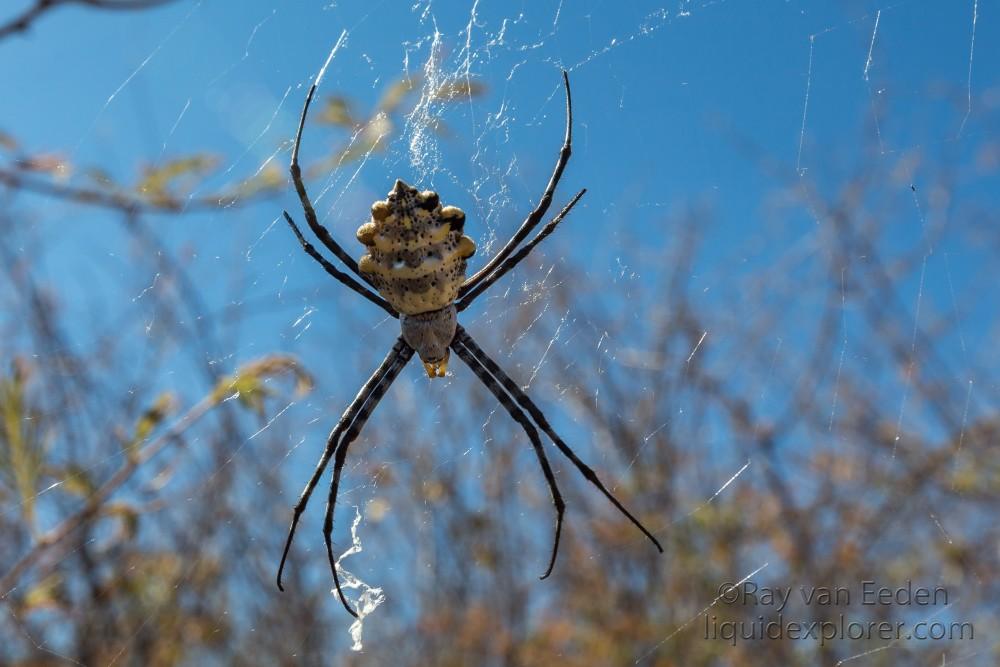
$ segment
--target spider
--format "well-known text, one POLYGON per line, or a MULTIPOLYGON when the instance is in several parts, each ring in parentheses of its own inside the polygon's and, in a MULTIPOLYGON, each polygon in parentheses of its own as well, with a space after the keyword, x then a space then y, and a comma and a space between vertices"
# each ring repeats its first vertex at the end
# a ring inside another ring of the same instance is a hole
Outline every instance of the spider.
POLYGON ((568 73, 563 72, 566 106, 565 137, 556 165, 540 200, 510 240, 475 274, 465 279, 467 260, 476 252, 474 242, 462 233, 466 215, 457 207, 441 205, 437 192, 417 190, 398 179, 386 199, 373 203, 370 220, 358 229, 357 238, 369 251, 356 263, 319 222, 303 182, 298 158, 304 125, 317 84, 312 84, 305 101, 292 151, 290 173, 311 231, 356 277, 340 270, 307 241, 287 210, 282 214, 304 251, 334 278, 400 321, 401 334, 383 361, 366 382, 329 435, 324 452, 296 504, 277 574, 277 587, 283 591, 282 575, 300 517, 332 456, 334 465, 323 530, 328 558, 338 596, 349 613, 358 618, 342 591, 332 547, 333 516, 341 477, 348 450, 384 394, 416 352, 430 378, 445 377, 450 351, 454 351, 523 429, 531 443, 551 493, 556 514, 553 543, 547 567, 540 579, 550 576, 558 553, 565 504, 536 428, 540 428, 584 476, 663 553, 659 540, 602 484, 594 471, 559 437, 531 398, 484 352, 457 321, 457 315, 524 258, 555 229, 587 191, 583 189, 527 243, 520 245, 544 218, 572 151, 572 107, 568 73))

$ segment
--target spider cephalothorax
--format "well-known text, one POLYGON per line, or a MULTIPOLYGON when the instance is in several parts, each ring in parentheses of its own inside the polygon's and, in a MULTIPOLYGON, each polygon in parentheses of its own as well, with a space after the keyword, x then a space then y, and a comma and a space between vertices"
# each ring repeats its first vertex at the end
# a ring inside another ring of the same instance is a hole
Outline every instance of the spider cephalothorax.
POLYGON ((358 229, 357 238, 369 250, 358 263, 360 273, 369 280, 383 298, 400 314, 402 333, 405 340, 420 356, 430 377, 444 377, 447 369, 448 347, 454 337, 457 321, 454 303, 465 280, 467 261, 475 252, 475 243, 463 233, 465 213, 455 206, 441 206, 438 194, 431 191, 421 192, 398 179, 386 199, 375 202, 371 209, 371 220, 358 229))
POLYGON ((441 206, 438 195, 431 191, 421 192, 398 180, 386 199, 372 205, 372 219, 360 227, 356 236, 369 250, 358 263, 344 251, 318 219, 303 182, 298 157, 303 128, 316 85, 309 89, 292 151, 291 176, 312 233, 359 279, 340 270, 307 241, 287 211, 284 216, 306 253, 318 262, 328 274, 401 322, 401 336, 355 398, 329 436, 324 451, 296 506, 276 577, 281 590, 282 574, 299 519, 331 458, 335 460, 323 531, 326 548, 336 590, 345 608, 356 617, 341 588, 332 543, 334 508, 349 445, 356 439, 372 411, 415 352, 419 354, 430 377, 444 377, 449 351, 454 351, 520 425, 528 436, 548 485, 556 513, 555 533, 548 565, 541 579, 550 575, 556 561, 565 505, 537 430, 541 429, 586 479, 663 552, 658 541, 557 434, 532 399, 506 374, 457 322, 457 314, 528 255, 561 222, 586 191, 582 190, 528 242, 524 242, 545 217, 572 150, 572 110, 568 74, 563 73, 566 96, 566 133, 556 166, 542 198, 510 240, 474 275, 466 279, 466 261, 476 251, 473 241, 462 233, 465 215, 458 207, 441 206))

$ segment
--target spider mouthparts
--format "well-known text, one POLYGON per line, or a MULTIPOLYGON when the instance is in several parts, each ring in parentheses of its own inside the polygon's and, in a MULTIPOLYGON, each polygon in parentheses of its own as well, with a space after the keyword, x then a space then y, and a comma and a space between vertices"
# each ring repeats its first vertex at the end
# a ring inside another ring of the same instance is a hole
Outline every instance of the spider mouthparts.
POLYGON ((448 358, 446 357, 438 362, 422 362, 429 378, 441 378, 445 377, 447 372, 448 358))

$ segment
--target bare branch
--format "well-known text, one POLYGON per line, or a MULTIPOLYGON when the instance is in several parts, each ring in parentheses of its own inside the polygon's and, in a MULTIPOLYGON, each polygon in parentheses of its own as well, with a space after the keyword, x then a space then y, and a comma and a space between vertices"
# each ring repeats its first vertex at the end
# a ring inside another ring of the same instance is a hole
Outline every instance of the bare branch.
POLYGON ((0 39, 28 30, 43 14, 62 5, 78 4, 97 9, 117 11, 126 10, 141 10, 167 4, 176 0, 36 0, 35 4, 0 26, 0 39))
MULTIPOLYGON (((226 194, 198 198, 190 200, 177 198, 165 198, 153 200, 135 196, 126 192, 68 185, 29 176, 21 172, 0 167, 0 182, 12 188, 68 201, 129 213, 184 214, 230 207, 238 202, 247 201, 247 197, 241 198, 226 194)), ((262 191, 248 198, 252 199, 270 191, 262 191)))

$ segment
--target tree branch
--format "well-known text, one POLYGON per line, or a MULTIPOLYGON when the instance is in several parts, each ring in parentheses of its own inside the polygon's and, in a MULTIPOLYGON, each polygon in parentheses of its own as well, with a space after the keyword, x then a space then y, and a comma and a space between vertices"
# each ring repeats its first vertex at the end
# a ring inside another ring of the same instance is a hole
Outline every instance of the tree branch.
POLYGON ((200 401, 191 408, 165 433, 142 449, 136 455, 127 457, 126 461, 104 484, 88 497, 83 507, 52 530, 37 540, 32 548, 9 569, 0 579, 0 599, 7 597, 22 574, 31 567, 50 549, 64 540, 76 530, 94 517, 100 510, 109 496, 130 478, 137 468, 152 457, 208 413, 218 402, 215 396, 211 395, 200 401))
MULTIPOLYGON (((189 200, 178 198, 145 199, 125 192, 67 185, 52 181, 29 176, 22 172, 0 167, 0 184, 5 184, 11 188, 63 200, 129 213, 181 214, 225 208, 235 203, 240 198, 238 194, 224 193, 217 196, 189 200)), ((252 198, 267 192, 263 191, 248 196, 252 198)))
POLYGON ((17 16, 0 25, 0 39, 28 30, 34 22, 47 12, 61 5, 76 4, 98 9, 115 11, 128 10, 140 10, 167 4, 176 0, 36 0, 35 4, 27 9, 17 16))

